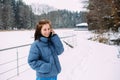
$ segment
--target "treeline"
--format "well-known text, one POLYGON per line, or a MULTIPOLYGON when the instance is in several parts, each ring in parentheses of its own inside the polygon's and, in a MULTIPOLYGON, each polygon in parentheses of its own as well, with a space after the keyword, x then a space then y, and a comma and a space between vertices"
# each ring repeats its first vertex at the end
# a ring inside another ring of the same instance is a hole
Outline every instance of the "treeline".
POLYGON ((53 11, 49 12, 46 14, 40 14, 42 15, 38 16, 38 20, 41 19, 49 19, 51 21, 54 28, 74 28, 76 24, 84 22, 86 22, 86 17, 87 13, 85 12, 73 12, 66 10, 56 10, 58 11, 53 11))
POLYGON ((51 20, 52 24, 54 28, 71 28, 75 27, 75 24, 82 22, 86 22, 86 17, 84 17, 88 14, 85 12, 73 12, 65 10, 59 10, 53 11, 39 15, 34 14, 34 12, 32 10, 31 6, 27 5, 21 0, 0 0, 0 30, 8 30, 25 29, 31 29, 35 28, 36 23, 41 19, 47 19, 51 20))
POLYGON ((113 31, 117 31, 120 26, 120 0, 89 0, 89 4, 88 9, 90 10, 87 16, 87 21, 89 25, 89 30, 103 30, 101 31, 106 30, 112 29, 113 31))
POLYGON ((18 1, 14 0, 0 0, 0 29, 2 30, 6 30, 21 29, 28 29, 32 28, 32 27, 34 24, 34 14, 32 13, 32 9, 28 6, 24 4, 21 0, 16 0, 18 1))
MULTIPOLYGON (((89 12, 73 12, 66 10, 61 10, 51 11, 47 13, 42 12, 42 14, 40 15, 36 15, 32 10, 31 6, 27 5, 21 0, 0 0, 0 30, 6 30, 23 29, 33 29, 38 21, 41 19, 47 19, 51 20, 52 24, 54 28, 71 28, 75 27, 76 24, 83 22, 87 22, 89 26, 89 30, 107 30, 111 29, 115 31, 117 31, 120 26, 120 0, 89 0, 88 3, 89 4, 88 7, 89 12)), ((48 10, 46 9, 46 11, 50 11, 48 10)))

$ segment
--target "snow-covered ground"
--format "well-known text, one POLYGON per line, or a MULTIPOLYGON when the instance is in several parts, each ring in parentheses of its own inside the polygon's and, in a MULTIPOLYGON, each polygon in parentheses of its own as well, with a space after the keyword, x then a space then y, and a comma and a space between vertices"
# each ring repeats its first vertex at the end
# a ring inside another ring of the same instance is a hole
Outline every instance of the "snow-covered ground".
MULTIPOLYGON (((113 46, 106 45, 101 43, 95 42, 88 40, 93 34, 90 33, 92 32, 86 31, 78 31, 63 29, 65 30, 60 29, 59 30, 55 30, 62 39, 60 40, 68 42, 69 44, 73 46, 73 48, 70 47, 63 42, 65 50, 63 54, 59 56, 62 68, 62 72, 58 75, 58 80, 120 80, 120 75, 119 77, 120 71, 120 58, 116 57, 119 53, 117 47, 113 46), (65 36, 70 36, 72 35, 74 37, 65 38, 65 36)), ((33 32, 35 31, 17 31, 13 32, 0 32, 0 37, 4 36, 1 40, 0 45, 0 49, 16 46, 20 45, 27 44, 31 43, 33 40, 33 32)), ((36 76, 35 75, 35 71, 34 71, 31 69, 28 70, 20 74, 19 75, 19 76, 9 79, 10 80, 35 80, 36 76)), ((15 50, 7 52, 0 52, 0 64, 4 62, 4 61, 8 61, 12 59, 10 58, 15 58, 16 60, 16 48, 15 50)), ((27 48, 19 49, 17 50, 19 54, 19 56, 28 55, 29 47, 25 47, 27 48)), ((9 65, 9 67, 8 66, 8 65, 3 67, 3 66, 0 65, 0 73, 7 69, 5 68, 9 68, 11 67, 16 64, 9 65)), ((11 73, 10 73, 6 75, 2 74, 0 74, 0 80, 6 80, 9 76, 11 73)), ((27 58, 25 58, 24 62, 28 61, 27 60, 27 58)), ((23 68, 29 67, 28 65, 25 67, 23 68)), ((23 62, 24 61, 21 61, 21 65, 23 62)), ((16 72, 14 73, 11 74, 16 74, 16 72)))

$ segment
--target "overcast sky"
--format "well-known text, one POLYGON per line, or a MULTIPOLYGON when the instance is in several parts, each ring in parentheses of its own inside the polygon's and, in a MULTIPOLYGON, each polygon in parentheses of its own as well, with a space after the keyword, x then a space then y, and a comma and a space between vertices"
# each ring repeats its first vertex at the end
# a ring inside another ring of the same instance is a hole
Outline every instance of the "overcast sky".
POLYGON ((84 0, 23 0, 26 4, 30 4, 29 5, 33 3, 46 4, 50 6, 52 6, 58 9, 65 9, 73 11, 81 11, 83 6, 83 5, 82 1, 86 1, 84 0))

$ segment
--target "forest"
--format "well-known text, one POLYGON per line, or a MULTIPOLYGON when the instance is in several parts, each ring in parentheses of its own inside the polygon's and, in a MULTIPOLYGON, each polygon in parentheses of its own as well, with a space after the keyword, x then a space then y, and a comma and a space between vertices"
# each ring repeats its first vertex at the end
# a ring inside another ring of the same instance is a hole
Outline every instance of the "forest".
POLYGON ((99 30, 106 31, 110 30, 110 29, 114 31, 118 31, 118 29, 120 26, 120 0, 89 0, 89 4, 88 6, 89 12, 87 16, 87 22, 89 25, 89 30, 99 30))
MULTIPOLYGON (((98 30, 106 31, 110 29, 115 30, 113 31, 118 31, 118 29, 120 26, 120 0, 91 0, 87 1, 88 6, 86 8, 89 10, 87 11, 73 12, 66 10, 56 10, 45 13, 43 12, 39 15, 35 14, 33 11, 31 6, 30 5, 26 5, 22 0, 0 0, 0 30, 11 30, 28 29, 34 29, 37 22, 41 19, 47 19, 51 20, 53 28, 75 28, 75 25, 79 23, 86 22, 87 22, 89 26, 88 27, 89 30, 98 30)), ((50 11, 48 10, 46 9, 46 11, 50 11)), ((50 9, 49 7, 48 9, 50 9)))
POLYGON ((0 30, 12 30, 29 29, 34 29, 37 23, 40 19, 48 19, 52 22, 52 26, 55 28, 71 28, 75 27, 76 24, 79 23, 88 21, 83 17, 87 15, 87 13, 85 12, 73 12, 66 10, 59 10, 51 11, 47 13, 44 13, 50 10, 49 9, 51 8, 47 8, 45 12, 44 10, 40 15, 36 14, 32 11, 32 9, 30 5, 26 5, 22 0, 0 0, 0 30))

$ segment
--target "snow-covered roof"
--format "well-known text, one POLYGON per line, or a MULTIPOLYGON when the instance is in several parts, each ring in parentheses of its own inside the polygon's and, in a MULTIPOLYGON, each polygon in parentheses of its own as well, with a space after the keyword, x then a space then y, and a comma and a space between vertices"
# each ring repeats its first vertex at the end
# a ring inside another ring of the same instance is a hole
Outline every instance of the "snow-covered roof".
POLYGON ((88 26, 88 24, 86 23, 78 23, 80 24, 76 24, 76 26, 88 26))

